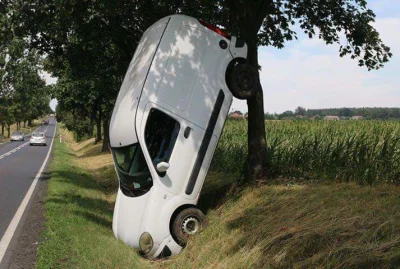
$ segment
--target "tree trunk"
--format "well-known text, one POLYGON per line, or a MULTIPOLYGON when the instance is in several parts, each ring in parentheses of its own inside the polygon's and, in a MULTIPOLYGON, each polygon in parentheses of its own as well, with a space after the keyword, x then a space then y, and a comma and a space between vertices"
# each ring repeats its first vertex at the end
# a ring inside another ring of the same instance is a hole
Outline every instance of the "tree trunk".
MULTIPOLYGON (((268 162, 264 115, 263 98, 263 92, 261 84, 257 83, 258 88, 255 96, 247 100, 248 110, 248 178, 251 182, 257 179, 265 179, 267 172, 267 160, 268 162)), ((258 33, 267 14, 269 9, 273 9, 273 0, 265 1, 226 1, 231 10, 231 20, 233 24, 237 24, 240 30, 240 34, 245 40, 248 47, 248 54, 247 56, 248 62, 259 71, 258 58, 258 48, 257 43, 258 37, 258 33)))
MULTIPOLYGON (((95 143, 99 142, 100 140, 101 142, 102 136, 102 130, 101 132, 102 124, 102 111, 100 108, 98 112, 98 117, 96 119, 96 129, 97 131, 95 143)), ((105 128, 104 131, 105 133, 105 128)))
POLYGON ((102 152, 109 152, 109 121, 108 117, 104 117, 103 122, 103 128, 104 136, 102 148, 102 152))
POLYGON ((1 127, 2 125, 1 133, 2 131, 2 135, 4 138, 4 133, 5 123, 2 123, 1 127))
POLYGON ((11 125, 7 125, 7 128, 8 134, 7 138, 10 138, 10 129, 11 125))
POLYGON ((31 126, 32 124, 32 120, 30 118, 28 121, 28 126, 31 126))
MULTIPOLYGON (((248 110, 248 175, 250 180, 261 179, 267 177, 267 150, 266 137, 263 102, 263 91, 260 83, 258 83, 258 90, 255 96, 247 100, 248 110)), ((247 40, 248 50, 248 59, 251 65, 259 69, 258 64, 258 56, 257 45, 254 37, 253 41, 247 40)))
POLYGON ((26 120, 24 120, 23 123, 24 127, 23 125, 24 129, 26 126, 26 120))

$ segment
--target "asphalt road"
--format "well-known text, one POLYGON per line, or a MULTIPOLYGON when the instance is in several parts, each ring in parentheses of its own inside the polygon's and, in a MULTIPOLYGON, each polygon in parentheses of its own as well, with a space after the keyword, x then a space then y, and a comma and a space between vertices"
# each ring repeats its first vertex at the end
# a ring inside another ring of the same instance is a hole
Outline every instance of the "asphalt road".
POLYGON ((56 122, 54 118, 49 118, 49 125, 42 125, 35 131, 40 132, 45 132, 47 146, 30 146, 29 141, 29 136, 25 137, 25 141, 17 141, 0 144, 0 238, 2 238, 25 196, 41 167, 44 162, 50 148, 51 143, 55 133, 56 122))

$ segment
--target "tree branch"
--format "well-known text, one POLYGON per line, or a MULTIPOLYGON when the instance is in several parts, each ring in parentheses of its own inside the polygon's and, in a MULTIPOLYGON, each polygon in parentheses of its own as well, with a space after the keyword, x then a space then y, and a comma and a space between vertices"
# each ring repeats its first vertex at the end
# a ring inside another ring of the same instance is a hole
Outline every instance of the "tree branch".
POLYGON ((254 27, 254 30, 258 32, 266 16, 268 11, 273 9, 273 4, 272 0, 261 0, 261 2, 258 6, 258 9, 255 16, 254 17, 253 23, 254 27))

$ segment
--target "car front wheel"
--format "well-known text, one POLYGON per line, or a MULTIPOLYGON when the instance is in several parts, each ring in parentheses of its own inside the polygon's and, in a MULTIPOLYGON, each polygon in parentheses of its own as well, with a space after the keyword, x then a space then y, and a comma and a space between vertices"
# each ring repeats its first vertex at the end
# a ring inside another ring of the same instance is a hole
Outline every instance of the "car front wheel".
POLYGON ((205 216, 199 209, 193 207, 191 208, 187 208, 181 211, 176 217, 173 222, 171 231, 173 236, 177 241, 180 246, 185 246, 187 242, 190 237, 196 234, 201 230, 203 222, 204 222, 205 216))
POLYGON ((245 62, 241 62, 237 63, 233 62, 233 64, 229 64, 226 75, 226 82, 229 89, 232 93, 234 97, 244 100, 244 99, 248 99, 254 96, 256 92, 259 82, 258 75, 258 71, 254 67, 249 64, 245 62))

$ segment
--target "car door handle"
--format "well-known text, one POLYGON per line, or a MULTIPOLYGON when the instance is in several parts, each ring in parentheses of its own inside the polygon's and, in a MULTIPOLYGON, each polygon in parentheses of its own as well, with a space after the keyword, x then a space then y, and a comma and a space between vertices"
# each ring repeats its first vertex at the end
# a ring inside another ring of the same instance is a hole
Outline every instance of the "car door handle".
POLYGON ((189 137, 191 130, 191 128, 190 127, 186 127, 184 133, 184 137, 187 139, 189 137))

